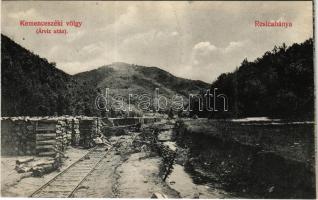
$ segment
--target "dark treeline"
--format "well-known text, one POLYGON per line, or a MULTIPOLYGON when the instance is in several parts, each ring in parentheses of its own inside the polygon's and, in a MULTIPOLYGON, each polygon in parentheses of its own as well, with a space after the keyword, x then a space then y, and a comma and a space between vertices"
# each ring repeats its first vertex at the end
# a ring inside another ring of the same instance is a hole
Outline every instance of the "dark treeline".
POLYGON ((36 55, 17 44, 8 37, 1 35, 1 51, 2 55, 1 62, 1 89, 2 95, 1 100, 1 111, 2 116, 20 116, 18 115, 31 116, 46 115, 81 114, 90 115, 97 114, 92 101, 86 101, 96 96, 95 86, 83 81, 77 81, 70 75, 56 68, 55 63, 49 63, 47 60, 36 55))
MULTIPOLYGON (((228 104, 229 110, 226 112, 222 112, 223 104, 220 100, 217 103, 218 112, 214 111, 207 111, 199 112, 198 108, 194 108, 192 113, 202 117, 221 118, 254 117, 265 116, 273 118, 295 119, 310 120, 314 119, 314 82, 313 59, 313 40, 310 39, 300 44, 294 44, 287 48, 285 44, 279 47, 275 46, 273 50, 267 52, 261 57, 252 62, 245 59, 237 69, 233 72, 220 75, 217 80, 211 84, 211 92, 214 88, 218 88, 217 92, 227 95, 228 99, 228 104)), ((203 104, 208 103, 205 100, 203 104)))

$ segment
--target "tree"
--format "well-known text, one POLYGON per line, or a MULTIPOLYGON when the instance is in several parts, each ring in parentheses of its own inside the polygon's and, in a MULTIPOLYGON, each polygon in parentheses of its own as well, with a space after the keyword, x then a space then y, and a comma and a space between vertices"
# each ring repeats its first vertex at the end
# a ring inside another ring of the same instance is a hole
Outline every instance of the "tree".
POLYGON ((225 117, 242 117, 263 116, 285 118, 299 118, 307 120, 314 120, 313 112, 314 108, 314 82, 313 59, 313 40, 310 39, 300 44, 294 44, 288 48, 284 43, 279 47, 275 46, 271 52, 267 51, 264 55, 252 62, 250 62, 245 58, 239 67, 232 73, 221 74, 211 86, 211 91, 215 88, 228 96, 229 106, 229 111, 225 113, 209 111, 198 112, 198 104, 191 103, 192 109, 191 115, 199 113, 204 116, 208 116, 212 118, 225 117))

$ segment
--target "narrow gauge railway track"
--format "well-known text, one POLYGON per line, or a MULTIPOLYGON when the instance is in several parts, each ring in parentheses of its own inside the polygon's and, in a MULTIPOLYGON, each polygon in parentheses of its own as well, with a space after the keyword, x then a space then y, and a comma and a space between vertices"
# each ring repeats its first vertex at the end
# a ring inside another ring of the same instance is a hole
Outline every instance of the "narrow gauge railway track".
POLYGON ((91 173, 102 160, 110 151, 112 147, 105 151, 105 147, 95 147, 90 151, 82 157, 82 158, 75 162, 63 171, 57 175, 41 187, 33 193, 30 197, 41 197, 46 198, 50 197, 63 198, 72 197, 74 193, 79 186, 91 173))

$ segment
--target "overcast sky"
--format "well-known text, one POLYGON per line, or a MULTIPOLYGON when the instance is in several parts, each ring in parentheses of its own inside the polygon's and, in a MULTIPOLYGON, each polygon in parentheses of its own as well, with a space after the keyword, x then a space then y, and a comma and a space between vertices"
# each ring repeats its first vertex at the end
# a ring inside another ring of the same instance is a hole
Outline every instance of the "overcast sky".
POLYGON ((233 71, 242 61, 246 56, 249 60, 253 60, 274 47, 284 42, 289 45, 295 42, 302 42, 312 36, 312 2, 251 2, 153 2, 64 2, 20 1, 14 2, 2 1, 2 32, 23 46, 50 61, 57 63, 57 67, 71 74, 89 70, 118 61, 148 66, 156 66, 168 71, 177 76, 193 79, 198 79, 211 83, 220 73, 233 71), (34 27, 19 27, 19 20, 57 20, 67 21, 74 20, 83 22, 81 28, 68 28, 68 35, 36 35, 34 27), (260 28, 254 26, 255 20, 264 21, 280 20, 292 22, 293 26, 289 28, 273 27, 260 28))

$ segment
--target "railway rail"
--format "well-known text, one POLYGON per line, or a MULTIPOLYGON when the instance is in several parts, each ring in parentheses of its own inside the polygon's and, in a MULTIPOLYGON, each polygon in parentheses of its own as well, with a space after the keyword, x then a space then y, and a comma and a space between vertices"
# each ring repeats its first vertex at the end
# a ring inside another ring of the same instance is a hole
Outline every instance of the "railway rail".
POLYGON ((48 198, 52 197, 59 198, 63 198, 72 197, 74 193, 79 186, 91 173, 102 160, 110 151, 112 147, 105 151, 105 147, 95 147, 81 158, 49 181, 33 193, 30 197, 37 197, 48 198))

